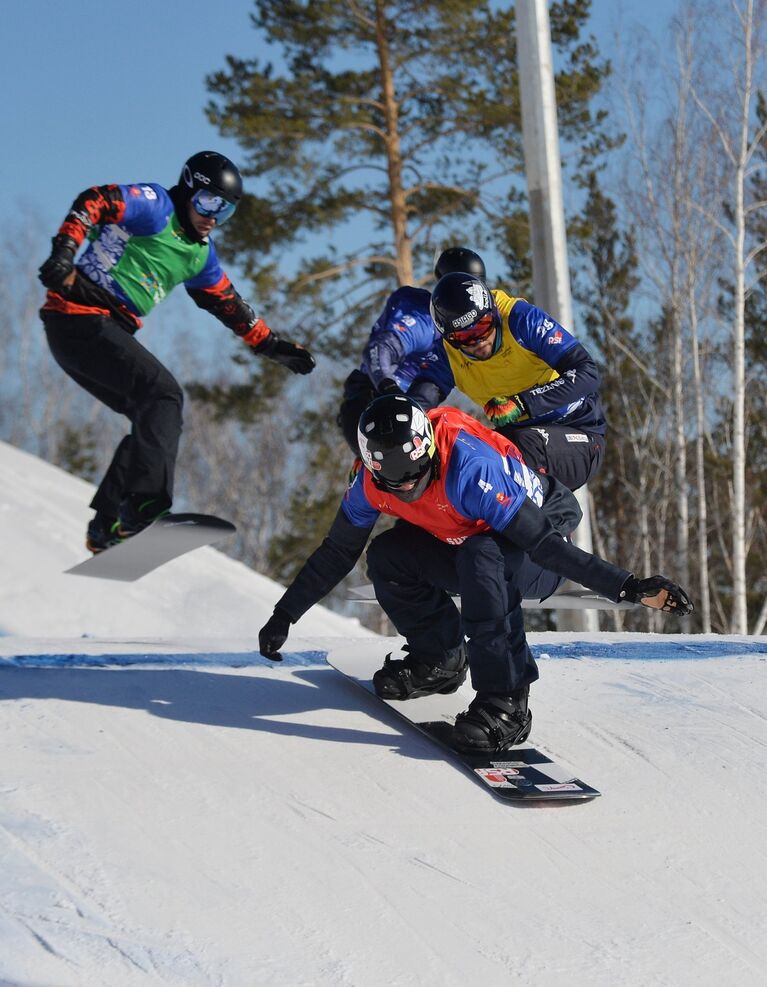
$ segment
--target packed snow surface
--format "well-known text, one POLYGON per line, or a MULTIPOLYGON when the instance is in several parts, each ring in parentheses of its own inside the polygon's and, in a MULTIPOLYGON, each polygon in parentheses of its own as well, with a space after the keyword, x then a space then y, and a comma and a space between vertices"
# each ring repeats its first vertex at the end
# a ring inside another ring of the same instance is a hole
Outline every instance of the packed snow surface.
POLYGON ((81 557, 89 487, 46 464, 0 443, 0 535, 4 549, 0 587, 0 868, 0 984, 18 987, 114 987, 163 984, 185 987, 384 987, 456 987, 467 984, 536 987, 759 987, 767 982, 767 801, 767 638, 531 634, 542 677, 532 691, 533 742, 604 794, 593 802, 537 808, 506 806, 324 661, 330 650, 382 655, 398 645, 318 606, 296 626, 282 665, 257 655, 257 634, 282 588, 211 549, 202 549, 129 586, 62 575, 81 557))

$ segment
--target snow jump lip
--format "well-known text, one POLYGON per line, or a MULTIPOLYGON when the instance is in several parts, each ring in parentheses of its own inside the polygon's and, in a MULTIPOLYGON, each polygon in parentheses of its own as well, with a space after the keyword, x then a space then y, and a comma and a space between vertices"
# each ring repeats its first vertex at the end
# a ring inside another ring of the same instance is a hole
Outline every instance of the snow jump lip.
MULTIPOLYGON (((573 641, 530 644, 536 660, 572 659, 670 661, 722 660, 744 657, 767 657, 767 640, 735 641, 727 639, 698 641, 691 638, 654 640, 648 635, 649 640, 604 642, 573 641)), ((24 653, 0 656, 0 667, 7 666, 30 668, 81 667, 130 667, 138 665, 156 667, 186 666, 239 668, 246 667, 275 666, 260 655, 257 649, 238 651, 160 651, 140 650, 120 652, 113 650, 115 642, 105 643, 103 652, 77 653, 74 641, 71 651, 24 653)), ((324 666, 327 649, 284 650, 283 668, 324 666)))

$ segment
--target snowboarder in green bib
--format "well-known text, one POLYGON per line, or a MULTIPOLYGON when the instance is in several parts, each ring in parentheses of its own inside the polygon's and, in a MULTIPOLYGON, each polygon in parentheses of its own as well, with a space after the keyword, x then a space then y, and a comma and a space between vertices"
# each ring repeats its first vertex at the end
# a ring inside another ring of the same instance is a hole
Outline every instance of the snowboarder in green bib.
POLYGON ((131 432, 121 441, 90 505, 97 512, 88 527, 86 545, 94 553, 136 533, 170 509, 173 496, 174 470, 182 427, 183 392, 172 374, 134 337, 142 318, 175 287, 182 283, 195 303, 227 326, 253 350, 298 374, 309 374, 316 364, 306 348, 278 337, 238 294, 219 262, 211 235, 236 209, 243 190, 240 172, 228 158, 212 150, 196 153, 184 164, 178 183, 169 189, 154 183, 95 186, 79 194, 53 240, 51 254, 39 269, 39 279, 48 290, 41 314, 52 356, 67 374, 93 396, 131 421, 131 432), (75 255, 86 239, 89 243, 75 264, 75 255))

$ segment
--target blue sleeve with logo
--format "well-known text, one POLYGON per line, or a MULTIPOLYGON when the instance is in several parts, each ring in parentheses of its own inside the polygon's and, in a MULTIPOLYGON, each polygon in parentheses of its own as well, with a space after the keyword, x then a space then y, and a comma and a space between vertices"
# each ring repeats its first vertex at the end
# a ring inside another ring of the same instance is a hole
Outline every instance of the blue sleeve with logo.
POLYGON ((543 490, 539 477, 514 457, 505 456, 481 439, 462 431, 457 437, 450 460, 446 481, 446 492, 453 507, 469 520, 483 520, 493 529, 500 532, 508 525, 527 496, 539 507, 543 502, 543 490))
POLYGON ((125 202, 125 211, 120 224, 129 234, 137 236, 151 236, 162 231, 166 226, 174 208, 168 192, 161 186, 153 183, 142 183, 144 184, 120 185, 119 187, 125 202))
POLYGON ((565 420, 575 428, 594 429, 603 433, 605 429, 604 415, 598 396, 600 380, 596 364, 582 344, 546 313, 522 300, 518 300, 514 305, 509 316, 510 329, 517 342, 532 352, 561 375, 556 379, 530 387, 519 394, 530 421, 520 423, 520 427, 533 423, 565 420))
POLYGON ((522 346, 531 351, 550 366, 556 367, 562 355, 578 341, 572 335, 544 311, 520 299, 514 304, 509 317, 510 328, 513 336, 522 346))
POLYGON ((433 343, 434 329, 429 310, 430 296, 427 290, 405 286, 392 293, 381 316, 374 326, 372 332, 372 338, 378 333, 395 333, 401 342, 404 355, 430 349, 433 343))
POLYGON ((365 494, 364 487, 364 467, 360 467, 346 491, 342 500, 341 509, 346 517, 355 527, 366 528, 372 528, 380 516, 380 512, 370 504, 365 494))
POLYGON ((431 349, 433 345, 434 330, 429 311, 429 293, 423 289, 404 286, 391 294, 382 313, 372 328, 370 338, 363 355, 362 369, 377 387, 384 378, 393 378, 405 389, 417 374, 417 358, 431 349))

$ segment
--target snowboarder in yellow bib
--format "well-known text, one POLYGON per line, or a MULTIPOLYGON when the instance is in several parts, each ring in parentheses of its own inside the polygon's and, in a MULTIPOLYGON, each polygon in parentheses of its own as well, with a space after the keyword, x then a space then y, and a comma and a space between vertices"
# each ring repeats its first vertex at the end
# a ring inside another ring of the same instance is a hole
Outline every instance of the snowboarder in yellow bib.
POLYGON ((582 344, 544 311, 501 290, 490 290, 483 280, 470 274, 449 273, 438 281, 431 298, 431 316, 445 343, 444 352, 457 388, 482 406, 491 423, 522 450, 526 463, 539 473, 554 475, 571 490, 580 488, 597 472, 604 454, 606 423, 598 393, 599 375, 595 362, 582 344))

